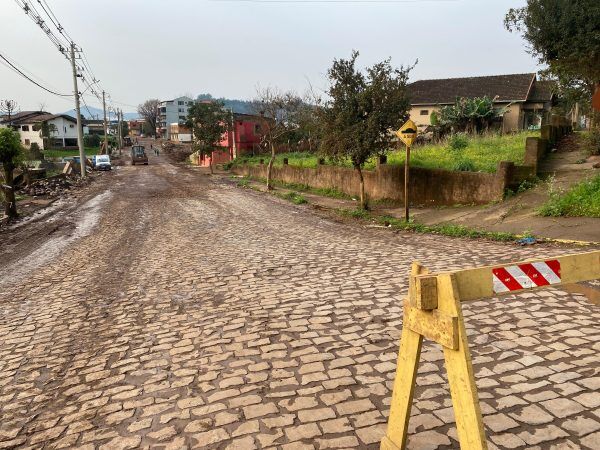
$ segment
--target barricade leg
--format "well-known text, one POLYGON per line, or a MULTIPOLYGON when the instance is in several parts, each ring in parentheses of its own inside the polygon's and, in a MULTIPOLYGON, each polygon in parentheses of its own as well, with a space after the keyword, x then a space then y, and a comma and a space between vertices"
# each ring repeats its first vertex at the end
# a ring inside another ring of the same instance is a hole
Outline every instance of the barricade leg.
POLYGON ((381 443, 380 450, 394 450, 403 449, 406 444, 408 426, 410 414, 412 406, 415 383, 418 367, 423 337, 407 327, 403 327, 401 335, 400 347, 394 384, 387 432, 381 443))
POLYGON ((487 450, 484 428, 475 381, 461 306, 455 279, 453 275, 444 275, 439 277, 438 284, 440 290, 438 307, 440 311, 458 318, 458 349, 455 350, 447 347, 443 347, 445 360, 457 429, 461 449, 476 450, 487 450))

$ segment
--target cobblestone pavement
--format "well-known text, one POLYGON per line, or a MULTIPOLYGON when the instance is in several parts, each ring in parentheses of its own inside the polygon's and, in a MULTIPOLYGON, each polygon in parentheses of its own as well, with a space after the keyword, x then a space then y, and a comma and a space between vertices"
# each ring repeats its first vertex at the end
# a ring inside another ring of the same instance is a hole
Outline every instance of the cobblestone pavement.
MULTIPOLYGON (((110 180, 110 192, 89 206, 82 219, 84 232, 48 261, 33 253, 37 266, 24 261, 19 280, 0 277, 0 448, 142 448, 281 449, 377 448, 387 420, 401 325, 401 298, 406 292, 406 273, 414 258, 432 269, 446 269, 562 253, 566 249, 547 246, 521 248, 514 245, 400 233, 333 222, 276 198, 241 189, 194 171, 151 160, 151 166, 122 167, 110 180)), ((599 309, 579 294, 551 289, 494 300, 467 303, 465 313, 490 448, 600 448, 599 309)), ((412 449, 458 448, 441 349, 427 343, 423 350, 408 447, 412 449)))

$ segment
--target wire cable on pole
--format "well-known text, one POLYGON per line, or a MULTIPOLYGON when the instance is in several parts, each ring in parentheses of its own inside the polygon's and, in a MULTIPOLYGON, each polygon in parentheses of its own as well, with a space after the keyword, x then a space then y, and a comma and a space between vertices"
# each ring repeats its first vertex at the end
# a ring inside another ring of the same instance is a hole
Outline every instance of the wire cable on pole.
POLYGON ((0 54, 0 59, 4 60, 12 69, 32 83, 36 85, 46 91, 52 94, 63 97, 71 97, 75 94, 63 94, 59 93, 47 88, 34 80, 27 75, 17 67, 8 60, 4 55, 0 54))

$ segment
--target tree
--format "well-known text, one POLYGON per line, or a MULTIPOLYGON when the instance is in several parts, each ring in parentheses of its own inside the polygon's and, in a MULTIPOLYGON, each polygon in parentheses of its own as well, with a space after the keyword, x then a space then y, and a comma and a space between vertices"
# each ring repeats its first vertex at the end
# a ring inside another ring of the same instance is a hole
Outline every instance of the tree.
POLYGON ((225 109, 222 101, 212 101, 210 102, 195 102, 189 107, 186 125, 193 133, 193 141, 192 146, 194 150, 198 152, 200 156, 205 155, 209 157, 209 166, 211 174, 213 173, 212 158, 212 153, 216 150, 223 149, 220 145, 224 134, 229 128, 230 112, 225 109))
POLYGON ((441 129, 447 129, 452 128, 456 131, 465 131, 469 133, 479 132, 487 129, 494 120, 504 114, 506 108, 495 108, 493 100, 486 96, 482 97, 468 98, 457 98, 454 105, 450 105, 442 106, 431 123, 441 129))
POLYGON ((511 8, 505 16, 505 27, 512 32, 520 32, 529 45, 529 52, 538 58, 539 62, 548 66, 547 72, 563 86, 577 86, 590 100, 596 85, 600 83, 600 2, 596 0, 527 0, 527 6, 519 8, 511 8))
POLYGON ((16 101, 7 99, 3 100, 0 100, 0 112, 7 116, 7 121, 10 125, 12 124, 11 120, 14 115, 19 111, 19 107, 16 101))
POLYGON ((321 144, 321 151, 335 159, 350 160, 359 177, 360 183, 360 207, 365 210, 367 206, 364 189, 364 182, 362 170, 366 161, 372 156, 385 153, 392 144, 393 138, 391 131, 398 129, 408 117, 409 102, 406 87, 409 72, 413 67, 392 68, 390 58, 366 69, 366 74, 356 69, 355 65, 359 52, 353 51, 349 60, 335 60, 328 72, 330 86, 328 90, 329 98, 321 112, 323 131, 323 138, 321 144))
POLYGON ((0 163, 2 164, 4 179, 6 184, 2 185, 2 189, 5 197, 5 214, 10 218, 15 218, 18 216, 16 206, 15 191, 13 172, 20 162, 23 155, 23 150, 20 142, 20 138, 18 133, 10 128, 0 128, 0 163))
POLYGON ((159 99, 150 99, 139 105, 137 111, 140 116, 146 121, 147 126, 145 129, 148 134, 154 136, 156 132, 157 123, 158 119, 158 109, 159 99))
POLYGON ((253 109, 254 113, 261 117, 260 128, 261 143, 270 150, 271 155, 267 168, 267 177, 266 184, 267 190, 272 190, 272 168, 274 163, 277 146, 285 142, 289 134, 298 128, 297 120, 299 111, 303 104, 302 99, 294 93, 290 91, 286 92, 282 92, 275 88, 257 88, 257 96, 253 103, 253 109))

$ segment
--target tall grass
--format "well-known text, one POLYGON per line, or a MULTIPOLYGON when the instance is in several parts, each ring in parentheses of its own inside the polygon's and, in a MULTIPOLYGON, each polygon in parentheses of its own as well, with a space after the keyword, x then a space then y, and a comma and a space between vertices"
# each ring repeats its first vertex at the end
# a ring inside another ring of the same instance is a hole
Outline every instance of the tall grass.
POLYGON ((543 216, 559 216, 582 217, 595 217, 600 218, 600 174, 574 186, 565 193, 555 193, 551 194, 551 198, 541 207, 539 213, 543 216))
MULTIPOLYGON (((523 164, 525 152, 525 141, 527 137, 539 136, 539 132, 526 131, 520 133, 500 135, 491 133, 477 136, 461 136, 461 140, 465 140, 467 145, 462 148, 453 149, 450 144, 449 139, 436 143, 414 146, 411 151, 411 166, 433 169, 466 170, 494 173, 500 161, 511 161, 517 164, 523 164)), ((277 154, 274 166, 283 167, 283 158, 287 158, 290 166, 306 168, 315 168, 318 164, 318 156, 307 152, 277 154)), ((402 148, 388 151, 388 165, 404 165, 406 151, 402 148)), ((258 165, 262 158, 267 165, 270 156, 264 156, 242 157, 237 159, 235 164, 243 164, 258 165)), ((345 167, 352 168, 350 161, 341 161, 333 162, 329 161, 325 164, 334 164, 345 167)), ((365 165, 365 169, 375 169, 377 158, 371 158, 365 165)))

